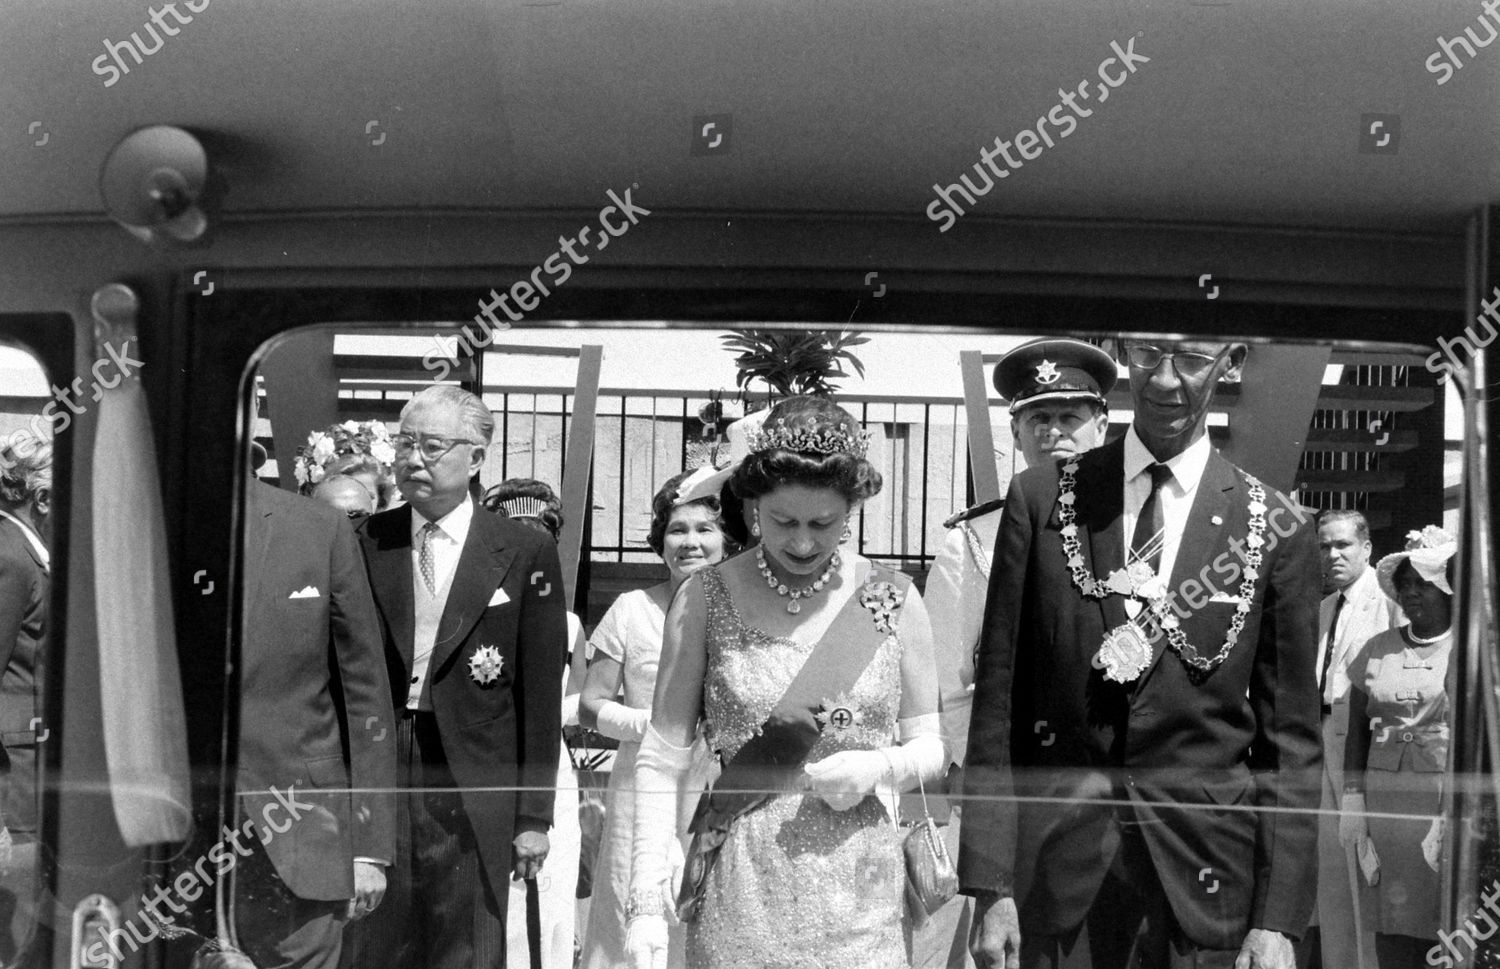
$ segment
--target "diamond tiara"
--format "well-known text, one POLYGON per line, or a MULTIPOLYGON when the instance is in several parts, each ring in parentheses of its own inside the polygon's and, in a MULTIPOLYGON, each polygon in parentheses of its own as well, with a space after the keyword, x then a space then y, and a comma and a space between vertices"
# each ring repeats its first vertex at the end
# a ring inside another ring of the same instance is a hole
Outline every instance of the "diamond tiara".
POLYGON ((871 436, 869 432, 862 431, 855 433, 840 429, 817 432, 812 432, 805 428, 793 429, 787 427, 784 421, 779 420, 775 425, 748 436, 748 444, 752 452, 780 449, 800 453, 835 454, 846 453, 858 458, 866 457, 871 436))

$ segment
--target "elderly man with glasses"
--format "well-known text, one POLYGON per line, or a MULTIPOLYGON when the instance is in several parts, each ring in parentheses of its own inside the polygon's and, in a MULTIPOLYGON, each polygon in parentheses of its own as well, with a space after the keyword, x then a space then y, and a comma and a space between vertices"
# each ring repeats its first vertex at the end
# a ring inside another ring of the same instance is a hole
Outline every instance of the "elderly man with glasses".
POLYGON ((433 386, 414 396, 402 411, 394 471, 405 505, 372 515, 360 525, 361 542, 382 623, 394 702, 402 803, 398 812, 397 853, 381 918, 358 925, 349 965, 457 969, 500 969, 505 963, 506 891, 510 877, 535 878, 547 856, 561 728, 561 679, 567 642, 566 603, 555 542, 523 525, 477 510, 469 486, 482 467, 494 430, 494 418, 479 397, 453 386, 433 386))
POLYGON ((959 865, 962 890, 978 899, 973 949, 978 966, 1293 969, 1292 943, 1309 924, 1316 870, 1320 703, 1315 674, 1319 565, 1314 529, 1287 498, 1217 455, 1207 438, 1207 418, 1216 384, 1239 378, 1247 346, 1194 341, 1124 342, 1135 417, 1124 438, 1063 462, 1027 471, 1013 478, 998 538, 979 653, 965 776, 966 806, 959 865))
MULTIPOLYGON (((1077 339, 1045 337, 1024 342, 1005 355, 993 370, 993 385, 1010 404, 1010 431, 1028 469, 1085 453, 1104 442, 1108 424, 1107 396, 1117 380, 1117 364, 1105 350, 1077 339)), ((990 567, 1004 502, 997 500, 979 503, 952 516, 944 524, 949 531, 930 571, 923 594, 931 618, 934 643, 939 652, 940 713, 953 764, 948 781, 950 793, 957 793, 967 738, 974 677, 974 661, 981 629, 990 567)), ((967 940, 971 911, 966 898, 954 899, 912 934, 912 962, 914 969, 944 966, 959 969, 968 964, 967 940)), ((961 807, 957 800, 944 836, 952 852, 957 853, 961 807)))

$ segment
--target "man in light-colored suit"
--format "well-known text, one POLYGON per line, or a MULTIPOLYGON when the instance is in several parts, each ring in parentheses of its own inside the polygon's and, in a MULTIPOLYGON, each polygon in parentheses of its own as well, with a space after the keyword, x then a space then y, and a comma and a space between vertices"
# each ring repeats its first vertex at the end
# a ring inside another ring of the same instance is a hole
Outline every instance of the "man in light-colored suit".
POLYGON ((1318 665, 1323 702, 1322 738, 1325 750, 1318 845, 1318 890, 1314 921, 1320 941, 1322 965, 1326 969, 1376 969, 1373 929, 1367 927, 1367 919, 1376 901, 1360 871, 1354 850, 1341 847, 1338 838, 1338 808, 1343 786, 1343 755, 1349 717, 1349 665, 1369 637, 1400 624, 1400 609, 1380 591, 1374 569, 1369 567, 1371 548, 1367 520, 1356 510, 1329 510, 1319 515, 1319 545, 1327 577, 1337 590, 1323 599, 1319 614, 1318 665))

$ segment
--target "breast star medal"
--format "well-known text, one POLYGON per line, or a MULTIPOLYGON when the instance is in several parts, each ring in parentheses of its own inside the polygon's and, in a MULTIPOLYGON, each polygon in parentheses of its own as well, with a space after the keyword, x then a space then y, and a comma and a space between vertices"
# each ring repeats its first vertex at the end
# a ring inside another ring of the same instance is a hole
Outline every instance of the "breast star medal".
POLYGON ((862 719, 862 715, 852 700, 846 695, 841 695, 831 700, 825 699, 822 703, 816 717, 820 724, 841 732, 857 725, 862 719))
POLYGON ((495 646, 479 646, 468 660, 469 674, 477 685, 486 686, 498 681, 503 667, 503 657, 495 646))

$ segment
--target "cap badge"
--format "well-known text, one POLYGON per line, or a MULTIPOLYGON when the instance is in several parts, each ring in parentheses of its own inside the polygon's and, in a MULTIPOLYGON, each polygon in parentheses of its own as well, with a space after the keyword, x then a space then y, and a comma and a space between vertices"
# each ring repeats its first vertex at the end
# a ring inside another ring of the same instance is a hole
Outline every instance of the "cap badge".
POLYGON ((1057 369, 1056 364, 1043 358, 1040 363, 1036 366, 1036 380, 1038 384, 1049 385, 1059 380, 1061 375, 1057 369))

